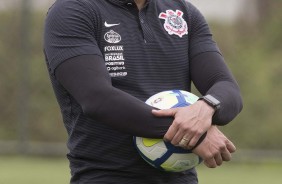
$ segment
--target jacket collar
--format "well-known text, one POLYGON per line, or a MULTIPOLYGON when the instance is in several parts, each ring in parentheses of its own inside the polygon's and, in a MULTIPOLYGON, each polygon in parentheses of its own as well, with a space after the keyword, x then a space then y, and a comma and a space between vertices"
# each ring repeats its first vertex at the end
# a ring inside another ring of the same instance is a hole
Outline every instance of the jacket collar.
MULTIPOLYGON (((129 3, 135 3, 134 0, 107 0, 115 4, 120 5, 127 5, 129 3)), ((145 0, 147 1, 145 5, 146 5, 152 0, 145 0)))

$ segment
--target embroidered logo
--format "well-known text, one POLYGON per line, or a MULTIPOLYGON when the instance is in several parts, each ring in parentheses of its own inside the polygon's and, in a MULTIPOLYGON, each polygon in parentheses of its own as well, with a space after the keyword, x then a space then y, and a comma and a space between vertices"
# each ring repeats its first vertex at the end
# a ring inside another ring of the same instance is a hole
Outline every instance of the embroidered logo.
POLYGON ((104 23, 105 27, 111 27, 120 25, 120 23, 116 24, 109 24, 105 21, 104 23))
POLYGON ((170 34, 168 35, 172 35, 174 34, 180 36, 178 37, 182 37, 184 35, 188 34, 188 27, 186 22, 183 18, 183 12, 179 10, 176 10, 175 12, 172 10, 166 10, 166 13, 162 12, 159 16, 160 19, 164 19, 165 21, 164 26, 165 30, 170 34))
POLYGON ((112 30, 108 31, 107 33, 105 33, 104 37, 105 41, 107 41, 109 43, 119 43, 121 40, 121 36, 119 34, 112 30))

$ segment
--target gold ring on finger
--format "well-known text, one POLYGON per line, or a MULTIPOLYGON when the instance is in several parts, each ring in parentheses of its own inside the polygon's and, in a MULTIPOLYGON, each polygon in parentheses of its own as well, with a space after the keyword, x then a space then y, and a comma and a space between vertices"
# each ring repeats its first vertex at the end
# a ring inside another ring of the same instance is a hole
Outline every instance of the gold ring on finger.
POLYGON ((189 140, 185 138, 182 138, 180 142, 179 141, 179 146, 184 147, 186 146, 189 140))

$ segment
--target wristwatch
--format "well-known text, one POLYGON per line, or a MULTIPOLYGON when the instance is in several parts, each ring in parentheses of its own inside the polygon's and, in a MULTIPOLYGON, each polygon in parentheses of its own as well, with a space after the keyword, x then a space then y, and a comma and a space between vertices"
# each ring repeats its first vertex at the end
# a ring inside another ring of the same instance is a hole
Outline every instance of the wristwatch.
POLYGON ((208 94, 208 95, 203 96, 199 98, 199 100, 203 100, 204 101, 209 105, 215 109, 215 111, 218 111, 220 108, 220 101, 216 99, 216 98, 211 95, 208 94))

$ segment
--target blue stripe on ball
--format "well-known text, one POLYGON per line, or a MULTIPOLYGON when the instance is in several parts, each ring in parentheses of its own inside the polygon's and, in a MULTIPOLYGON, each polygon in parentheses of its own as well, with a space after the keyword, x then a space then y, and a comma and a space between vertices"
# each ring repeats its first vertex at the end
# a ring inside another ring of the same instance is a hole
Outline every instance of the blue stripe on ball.
POLYGON ((184 153, 182 154, 188 153, 192 153, 192 151, 191 150, 187 150, 180 147, 177 147, 173 145, 169 142, 164 142, 167 148, 167 152, 159 158, 154 161, 152 161, 147 159, 145 160, 152 164, 156 167, 162 170, 165 170, 161 168, 161 166, 172 154, 177 153, 184 153))
POLYGON ((178 103, 173 106, 172 108, 181 107, 183 107, 191 105, 191 104, 186 101, 184 96, 180 90, 172 90, 173 94, 176 94, 176 98, 178 99, 178 103))

